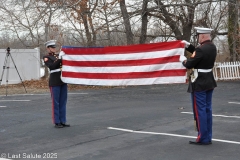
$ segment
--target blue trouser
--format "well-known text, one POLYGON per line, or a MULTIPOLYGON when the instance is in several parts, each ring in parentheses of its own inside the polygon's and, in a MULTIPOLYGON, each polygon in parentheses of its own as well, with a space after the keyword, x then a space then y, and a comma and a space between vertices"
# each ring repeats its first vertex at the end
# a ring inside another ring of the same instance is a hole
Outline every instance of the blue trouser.
POLYGON ((51 96, 52 100, 52 120, 54 124, 61 123, 66 123, 66 112, 67 94, 67 84, 62 84, 64 85, 50 87, 51 96))
POLYGON ((198 136, 196 141, 198 142, 207 143, 211 141, 212 139, 212 99, 213 89, 205 91, 191 93, 192 102, 193 106, 194 119, 196 120, 196 123, 198 131, 198 136))

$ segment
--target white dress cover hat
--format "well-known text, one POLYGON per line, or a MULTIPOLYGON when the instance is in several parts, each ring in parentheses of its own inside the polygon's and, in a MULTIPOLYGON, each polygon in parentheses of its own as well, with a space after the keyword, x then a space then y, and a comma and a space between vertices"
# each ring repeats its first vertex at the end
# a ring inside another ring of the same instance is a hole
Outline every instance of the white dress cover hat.
POLYGON ((47 47, 51 46, 55 47, 56 45, 56 40, 50 40, 46 42, 45 45, 47 47))
POLYGON ((195 28, 193 29, 195 29, 197 33, 202 34, 210 34, 211 33, 213 29, 209 28, 193 27, 195 28))

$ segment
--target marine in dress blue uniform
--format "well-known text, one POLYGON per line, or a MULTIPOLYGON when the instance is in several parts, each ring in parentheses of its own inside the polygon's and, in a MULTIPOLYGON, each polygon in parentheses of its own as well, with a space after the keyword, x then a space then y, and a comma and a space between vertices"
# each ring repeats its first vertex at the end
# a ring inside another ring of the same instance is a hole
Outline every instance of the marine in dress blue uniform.
POLYGON ((211 36, 210 36, 212 29, 206 28, 195 27, 197 34, 198 40, 201 46, 195 47, 186 41, 182 41, 185 43, 186 50, 192 53, 192 56, 188 59, 182 61, 182 64, 188 69, 192 69, 194 70, 189 81, 189 86, 188 90, 191 94, 192 105, 193 107, 194 118, 196 122, 196 126, 198 133, 196 141, 189 141, 190 144, 205 145, 212 144, 212 96, 214 88, 218 86, 217 85, 213 75, 212 69, 214 65, 217 53, 216 47, 211 41, 211 36))
MULTIPOLYGON (((68 91, 66 83, 62 82, 61 77, 61 66, 62 60, 60 55, 55 53, 56 51, 56 42, 55 40, 51 40, 45 43, 45 44, 48 54, 43 57, 44 62, 47 67, 48 67, 50 71, 49 86, 51 94, 52 102, 52 120, 55 125, 56 129, 57 128, 69 127, 70 125, 66 123, 66 113, 67 95, 68 91)), ((63 52, 60 52, 60 54, 63 54, 63 52)))

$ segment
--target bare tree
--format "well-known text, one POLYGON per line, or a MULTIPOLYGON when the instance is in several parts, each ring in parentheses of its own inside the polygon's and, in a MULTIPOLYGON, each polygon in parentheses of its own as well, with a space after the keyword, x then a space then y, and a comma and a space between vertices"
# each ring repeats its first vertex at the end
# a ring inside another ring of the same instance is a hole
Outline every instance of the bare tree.
POLYGON ((141 33, 139 43, 141 44, 145 43, 146 39, 147 31, 148 19, 148 15, 147 8, 149 0, 143 0, 142 8, 142 12, 141 16, 142 18, 142 22, 141 33))
POLYGON ((133 35, 130 22, 129 18, 129 14, 128 14, 125 2, 125 0, 119 0, 121 11, 124 22, 124 24, 126 32, 127 40, 127 44, 129 45, 134 43, 133 39, 133 35))
POLYGON ((54 12, 56 12, 56 8, 51 7, 49 3, 38 3, 35 1, 28 1, 21 0, 17 1, 7 1, 3 2, 0 6, 0 10, 6 14, 2 15, 3 24, 4 24, 5 31, 11 32, 14 37, 18 39, 18 48, 20 47, 19 45, 21 44, 23 48, 29 48, 40 47, 49 39, 55 38, 56 34, 52 34, 53 31, 55 33, 58 28, 51 22, 55 20, 54 12))
MULTIPOLYGON (((219 35, 227 35, 228 31, 228 24, 227 20, 228 10, 228 3, 223 0, 167 0, 148 0, 136 1, 114 0, 70 0, 66 1, 60 0, 39 0, 33 1, 15 0, 13 1, 7 0, 0 5, 0 9, 3 13, 0 18, 3 22, 1 26, 6 31, 10 33, 14 37, 12 41, 17 42, 23 47, 34 47, 41 46, 47 39, 57 39, 62 43, 69 45, 83 46, 114 45, 122 45, 138 43, 148 43, 149 40, 160 36, 161 41, 175 40, 176 39, 180 40, 184 39, 193 42, 193 26, 214 28, 213 38, 219 35)), ((0 34, 0 38, 4 39, 4 34, 0 34)))
POLYGON ((240 46, 239 45, 239 39, 240 41, 239 34, 239 29, 238 18, 239 6, 240 4, 238 0, 229 0, 228 4, 229 8, 229 12, 228 27, 228 39, 230 55, 230 61, 233 61, 240 60, 239 54, 239 50, 238 50, 240 46))
MULTIPOLYGON (((109 13, 108 15, 107 10, 109 7, 108 2, 107 4, 106 0, 103 0, 103 8, 102 6, 103 12, 103 14, 104 20, 106 24, 106 28, 107 36, 108 43, 111 47, 112 46, 111 37, 110 26, 109 22, 110 23, 108 19, 109 13)), ((102 11, 102 10, 100 10, 101 13, 102 11)))
MULTIPOLYGON (((184 0, 176 1, 172 0, 167 2, 162 0, 156 0, 154 1, 156 6, 154 6, 148 9, 149 11, 149 16, 156 18, 167 24, 166 28, 169 32, 165 32, 165 36, 169 35, 170 36, 173 34, 176 39, 183 39, 189 41, 191 37, 192 33, 192 28, 195 26, 209 27, 215 29, 219 26, 215 26, 211 23, 213 18, 216 19, 213 21, 217 22, 221 21, 223 17, 221 16, 217 16, 211 17, 218 8, 214 8, 212 2, 216 5, 221 2, 221 0, 217 1, 202 1, 198 0, 194 1, 190 0, 184 0)), ((220 14, 222 13, 220 12, 216 12, 220 14)))

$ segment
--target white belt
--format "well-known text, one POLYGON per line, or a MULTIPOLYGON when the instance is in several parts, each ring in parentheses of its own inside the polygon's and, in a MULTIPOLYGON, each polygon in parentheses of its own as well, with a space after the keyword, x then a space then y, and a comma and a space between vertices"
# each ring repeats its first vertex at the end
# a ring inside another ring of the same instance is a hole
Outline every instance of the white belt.
POLYGON ((211 72, 213 70, 211 69, 197 69, 199 73, 200 72, 207 73, 207 72, 211 72))
POLYGON ((59 72, 62 70, 60 69, 56 69, 54 70, 50 70, 50 73, 59 72))

